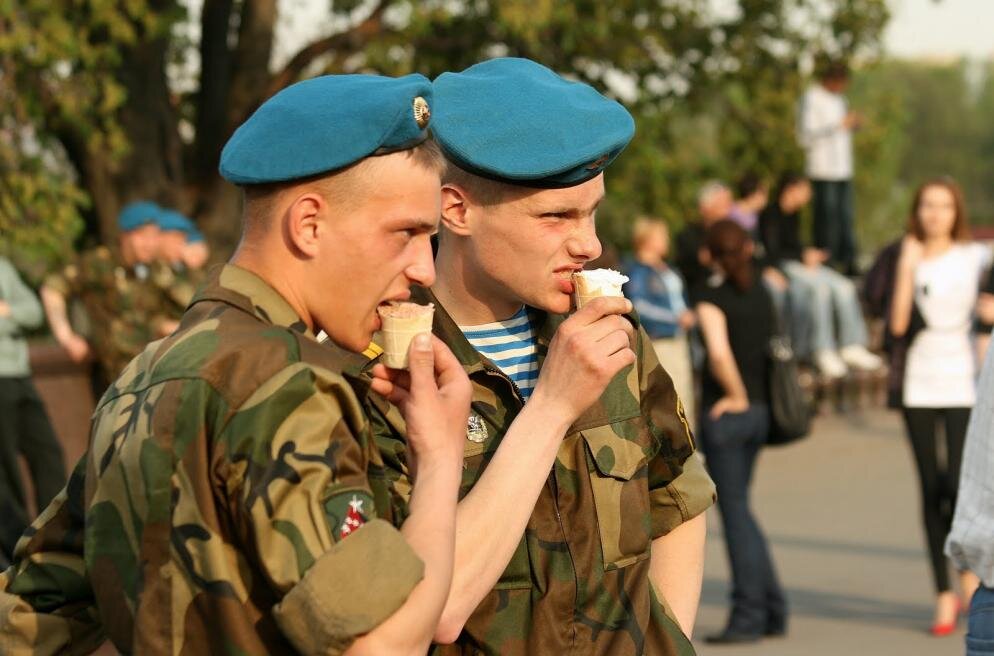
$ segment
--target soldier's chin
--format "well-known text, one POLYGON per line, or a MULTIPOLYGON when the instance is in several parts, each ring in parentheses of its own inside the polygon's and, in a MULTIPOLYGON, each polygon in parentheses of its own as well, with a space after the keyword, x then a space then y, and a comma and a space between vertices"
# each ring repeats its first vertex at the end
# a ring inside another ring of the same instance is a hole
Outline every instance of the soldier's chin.
POLYGON ((569 312, 572 306, 572 299, 571 295, 563 293, 557 289, 543 296, 541 304, 535 304, 537 308, 552 314, 565 314, 569 312))

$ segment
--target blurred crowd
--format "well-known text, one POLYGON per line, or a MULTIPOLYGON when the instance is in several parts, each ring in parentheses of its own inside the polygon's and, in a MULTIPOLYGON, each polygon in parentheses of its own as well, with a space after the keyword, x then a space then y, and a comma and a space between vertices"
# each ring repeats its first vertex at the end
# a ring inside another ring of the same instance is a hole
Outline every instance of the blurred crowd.
POLYGON ((35 507, 44 508, 66 483, 63 455, 44 406, 32 381, 25 332, 47 323, 55 339, 75 363, 93 362, 93 389, 96 399, 148 343, 172 333, 201 280, 209 255, 207 243, 192 221, 178 212, 145 200, 127 205, 118 216, 119 237, 115 248, 101 246, 81 252, 69 265, 47 277, 36 296, 7 259, 0 258, 0 464, 0 556, 0 568, 8 561, 16 541, 29 524, 27 489, 20 470, 19 456, 23 457, 31 476, 35 507))

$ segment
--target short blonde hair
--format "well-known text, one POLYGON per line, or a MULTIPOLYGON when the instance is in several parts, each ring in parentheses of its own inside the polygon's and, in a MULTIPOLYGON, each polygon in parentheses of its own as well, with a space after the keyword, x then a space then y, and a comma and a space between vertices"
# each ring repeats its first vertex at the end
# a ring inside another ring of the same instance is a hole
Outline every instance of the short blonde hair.
MULTIPOLYGON (((364 188, 375 176, 370 174, 370 170, 375 168, 377 156, 369 156, 343 169, 328 173, 322 173, 311 177, 282 182, 243 186, 243 232, 264 228, 282 194, 288 190, 305 185, 316 187, 331 203, 343 203, 363 192, 364 188)), ((417 167, 440 174, 445 166, 445 160, 437 144, 433 140, 429 139, 414 147, 403 151, 417 167)))
POLYGON ((660 218, 645 216, 641 216, 636 219, 633 225, 632 234, 632 242, 633 250, 637 251, 641 249, 655 231, 660 231, 669 237, 669 229, 667 224, 660 218))

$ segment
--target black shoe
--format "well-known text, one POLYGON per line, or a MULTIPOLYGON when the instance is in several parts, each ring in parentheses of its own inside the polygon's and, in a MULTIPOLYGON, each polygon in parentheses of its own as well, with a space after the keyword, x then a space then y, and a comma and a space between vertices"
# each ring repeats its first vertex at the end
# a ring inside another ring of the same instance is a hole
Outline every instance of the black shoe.
POLYGON ((786 635, 786 619, 784 618, 774 620, 768 620, 763 635, 766 637, 782 637, 786 635))
POLYGON ((764 636, 759 633, 745 633, 727 629, 722 632, 717 634, 713 634, 705 637, 705 642, 712 644, 739 644, 757 642, 764 636))

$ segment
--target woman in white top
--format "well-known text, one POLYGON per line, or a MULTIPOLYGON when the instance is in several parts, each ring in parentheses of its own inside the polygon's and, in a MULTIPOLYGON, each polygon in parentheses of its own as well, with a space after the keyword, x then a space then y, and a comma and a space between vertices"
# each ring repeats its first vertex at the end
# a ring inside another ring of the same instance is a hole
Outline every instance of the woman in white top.
MULTIPOLYGON (((913 334, 907 356, 903 388, 903 412, 921 483, 924 523, 937 594, 933 635, 952 634, 961 603, 950 583, 943 545, 951 526, 956 497, 962 450, 970 411, 975 402, 976 363, 974 358, 972 327, 982 273, 991 263, 990 249, 971 242, 960 188, 952 179, 942 178, 923 183, 916 193, 897 268, 890 326, 895 337, 904 337, 916 323, 922 326, 913 334), (918 311, 921 321, 912 322, 913 309, 918 311), (936 431, 941 423, 944 429, 942 440, 936 431)), ((977 578, 967 572, 960 572, 961 585, 966 601, 976 588, 977 578)))

